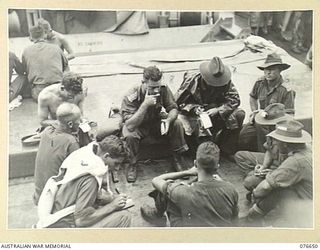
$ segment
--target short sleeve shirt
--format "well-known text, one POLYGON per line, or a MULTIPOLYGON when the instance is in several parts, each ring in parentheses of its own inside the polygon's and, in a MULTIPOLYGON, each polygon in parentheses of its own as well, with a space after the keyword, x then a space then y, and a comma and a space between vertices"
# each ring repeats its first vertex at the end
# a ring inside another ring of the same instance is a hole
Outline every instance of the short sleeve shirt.
POLYGON ((231 226, 234 219, 238 217, 238 194, 234 187, 229 182, 215 180, 196 182, 189 186, 182 183, 168 183, 164 190, 171 202, 175 204, 180 211, 180 215, 177 215, 178 219, 174 221, 173 226, 183 226, 181 227, 189 226, 193 227, 202 226, 216 227, 231 226))
POLYGON ((53 206, 53 213, 70 206, 75 204, 75 212, 61 219, 49 227, 62 228, 76 227, 75 220, 85 215, 91 214, 95 212, 95 204, 97 199, 98 191, 98 183, 94 176, 88 174, 72 181, 66 184, 61 185, 58 190, 55 198, 55 202, 53 206))
POLYGON ((259 107, 260 109, 264 109, 269 105, 275 103, 281 103, 285 105, 286 109, 294 109, 294 96, 293 92, 289 91, 283 86, 283 82, 282 77, 279 81, 275 86, 275 87, 270 88, 268 85, 267 80, 263 77, 261 78, 255 82, 254 86, 250 94, 251 97, 259 101, 259 107))
POLYGON ((276 169, 267 175, 266 179, 272 188, 290 188, 295 191, 300 198, 305 199, 312 199, 313 195, 312 180, 312 155, 311 150, 308 146, 306 149, 297 152, 293 152, 289 154, 287 159, 276 169))
MULTIPOLYGON (((162 108, 165 108, 166 112, 170 112, 173 109, 178 109, 177 104, 175 103, 173 95, 171 91, 168 86, 164 85, 160 87, 160 96, 156 105, 152 106, 148 108, 147 113, 144 118, 144 122, 149 122, 160 119, 159 115, 162 108)), ((139 108, 143 102, 145 96, 142 91, 141 86, 136 86, 129 91, 125 96, 122 102, 121 111, 124 121, 128 120, 139 108)))
POLYGON ((39 147, 36 158, 35 167, 35 195, 36 203, 48 179, 52 176, 56 176, 62 163, 71 153, 79 148, 79 143, 73 135, 62 132, 58 130, 52 126, 48 126, 42 133, 39 147))
POLYGON ((30 84, 50 84, 57 83, 61 82, 63 77, 63 73, 68 66, 68 61, 60 48, 54 44, 50 44, 44 41, 40 41, 24 49, 22 57, 22 63, 27 73, 28 80, 30 84))

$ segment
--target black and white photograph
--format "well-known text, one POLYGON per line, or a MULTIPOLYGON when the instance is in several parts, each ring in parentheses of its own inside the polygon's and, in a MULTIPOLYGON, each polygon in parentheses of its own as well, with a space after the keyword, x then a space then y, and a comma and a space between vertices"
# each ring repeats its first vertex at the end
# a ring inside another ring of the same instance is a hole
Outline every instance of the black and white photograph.
POLYGON ((78 9, 77 8, 7 8, 8 32, 8 80, 7 85, 8 121, 8 180, 7 229, 17 230, 26 229, 34 231, 57 229, 92 229, 131 228, 135 229, 204 228, 315 229, 313 129, 314 72, 313 67, 314 13, 313 9, 229 11, 209 9, 201 11, 128 9, 78 9))

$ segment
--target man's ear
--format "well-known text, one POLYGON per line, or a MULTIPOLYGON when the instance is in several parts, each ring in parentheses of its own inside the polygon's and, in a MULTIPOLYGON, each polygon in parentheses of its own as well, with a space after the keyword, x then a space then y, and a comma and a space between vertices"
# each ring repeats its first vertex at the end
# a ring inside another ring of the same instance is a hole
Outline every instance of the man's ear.
POLYGON ((106 153, 102 156, 106 159, 108 156, 109 158, 109 153, 108 152, 106 153))
POLYGON ((71 121, 70 120, 67 124, 69 128, 72 128, 73 126, 73 122, 71 121))

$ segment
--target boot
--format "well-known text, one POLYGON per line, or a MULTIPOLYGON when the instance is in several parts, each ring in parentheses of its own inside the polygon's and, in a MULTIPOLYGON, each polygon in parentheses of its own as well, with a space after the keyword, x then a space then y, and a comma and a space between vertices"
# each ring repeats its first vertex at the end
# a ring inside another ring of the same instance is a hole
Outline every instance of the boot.
POLYGON ((249 209, 249 212, 246 218, 247 226, 254 227, 261 227, 263 226, 263 222, 264 214, 262 210, 255 204, 249 209))
POLYGON ((136 164, 129 164, 131 165, 127 166, 126 172, 126 176, 127 182, 132 183, 136 181, 137 177, 137 169, 136 164))
POLYGON ((114 183, 118 183, 119 181, 119 174, 117 169, 115 169, 111 171, 112 177, 112 179, 114 183))

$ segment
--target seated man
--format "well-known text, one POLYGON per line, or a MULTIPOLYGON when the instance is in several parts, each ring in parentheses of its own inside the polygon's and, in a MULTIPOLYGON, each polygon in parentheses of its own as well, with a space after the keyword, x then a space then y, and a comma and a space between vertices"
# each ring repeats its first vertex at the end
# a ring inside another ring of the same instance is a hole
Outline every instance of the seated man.
POLYGON ((79 107, 82 115, 83 115, 83 106, 85 95, 82 84, 84 80, 79 75, 71 72, 66 72, 63 76, 61 83, 55 84, 47 87, 39 94, 38 101, 38 115, 40 122, 40 124, 43 128, 56 122, 56 112, 58 107, 64 102, 73 103, 79 107))
POLYGON ((156 202, 156 209, 146 205, 141 208, 142 216, 151 223, 159 225, 161 223, 163 226, 165 220, 163 217, 164 212, 166 212, 170 222, 170 226, 175 227, 216 227, 233 226, 237 224, 238 212, 238 194, 233 185, 221 179, 217 174, 217 170, 219 166, 219 148, 212 142, 204 142, 198 147, 196 155, 195 166, 188 170, 176 173, 167 173, 154 178, 152 183, 157 192, 153 191, 150 195, 154 195, 156 202), (172 181, 185 176, 197 176, 198 180, 190 185, 186 184, 172 181))
MULTIPOLYGON (((255 116, 255 122, 257 130, 258 131, 262 130, 261 134, 267 134, 273 131, 275 128, 276 123, 281 121, 293 119, 291 115, 286 114, 285 106, 280 103, 273 103, 266 107, 265 110, 260 110, 255 116)), ((245 175, 249 172, 253 170, 256 162, 263 162, 263 159, 270 155, 270 152, 267 151, 266 153, 246 151, 238 151, 235 155, 234 159, 237 164, 241 169, 245 175)), ((266 161, 265 164, 269 164, 269 163, 275 167, 279 166, 278 158, 279 154, 276 154, 273 159, 266 161)), ((266 143, 264 146, 267 148, 266 143)))
POLYGON ((10 102, 14 99, 20 94, 24 97, 30 97, 30 93, 28 93, 28 82, 24 74, 25 73, 24 68, 18 57, 12 52, 9 52, 9 102, 10 102), (18 76, 16 77, 14 81, 12 81, 12 77, 13 71, 14 69, 18 76))
POLYGON ((31 39, 34 44, 28 47, 23 51, 22 58, 22 63, 26 72, 27 77, 30 85, 31 85, 31 92, 32 98, 36 101, 38 101, 38 96, 41 91, 46 87, 53 84, 57 83, 61 83, 63 76, 63 72, 69 70, 68 63, 67 59, 63 53, 60 48, 55 45, 45 42, 45 33, 42 27, 36 26, 30 28, 30 33, 31 39))
POLYGON ((41 135, 40 143, 35 162, 35 192, 33 196, 34 203, 37 205, 42 191, 47 181, 50 177, 58 174, 61 165, 68 155, 79 148, 79 144, 76 138, 80 122, 81 113, 79 107, 74 104, 68 103, 63 103, 57 108, 56 113, 57 119, 56 123, 48 126, 46 128, 41 135))
POLYGON ((259 110, 257 109, 265 109, 269 105, 275 103, 280 103, 284 104, 287 113, 294 114, 294 107, 295 91, 289 91, 283 84, 283 79, 281 75, 282 71, 287 69, 291 66, 283 62, 278 54, 273 53, 268 55, 263 65, 257 68, 264 71, 264 76, 256 81, 250 94, 250 105, 252 113, 250 116, 249 123, 245 124, 240 132, 239 141, 239 146, 240 150, 244 150, 264 152, 264 148, 263 145, 265 141, 265 136, 269 131, 255 123, 255 116, 259 110))
POLYGON ((65 49, 68 54, 66 56, 68 60, 71 60, 75 58, 74 52, 73 51, 70 45, 67 40, 62 34, 57 32, 57 31, 52 30, 50 23, 47 20, 40 18, 37 24, 43 28, 46 34, 46 41, 49 43, 55 44, 59 46, 63 52, 65 49))
MULTIPOLYGON (((299 122, 294 120, 288 120, 282 121, 276 124, 276 129, 268 134, 267 147, 267 153, 269 152, 273 160, 277 157, 279 163, 277 168, 269 168, 266 157, 262 166, 258 159, 258 165, 255 170, 249 173, 244 182, 245 187, 252 193, 254 204, 250 210, 247 218, 249 223, 259 225, 264 216, 279 205, 286 211, 287 217, 294 221, 287 221, 291 223, 297 222, 301 216, 305 220, 302 224, 312 226, 312 218, 313 181, 312 174, 313 170, 312 163, 312 152, 310 147, 305 144, 311 142, 311 135, 302 129, 303 125, 299 122)), ((253 166, 257 163, 252 161, 253 166)))
POLYGON ((129 227, 131 223, 131 215, 127 210, 121 210, 125 207, 127 199, 125 194, 113 196, 108 189, 108 167, 114 168, 116 165, 121 164, 129 156, 128 151, 121 140, 115 136, 108 136, 98 143, 93 142, 79 149, 68 156, 61 166, 60 173, 52 182, 48 182, 40 198, 39 205, 42 209, 46 209, 51 212, 47 215, 44 210, 39 211, 39 216, 40 220, 38 224, 43 227, 56 228, 81 228, 85 227, 98 228, 123 227, 129 227), (42 205, 48 190, 54 190, 50 188, 57 185, 57 189, 53 199, 52 209, 42 205), (63 214, 66 210, 70 210, 67 214, 63 214), (49 220, 50 217, 54 217, 54 220, 49 220), (105 195, 102 195, 104 190, 105 195))
POLYGON ((137 160, 136 157, 138 153, 140 140, 149 135, 158 136, 165 136, 168 138, 175 161, 175 166, 177 171, 181 171, 183 167, 187 167, 183 163, 183 154, 189 149, 184 139, 184 132, 183 127, 180 121, 176 119, 178 114, 177 106, 174 101, 172 93, 168 86, 161 82, 162 76, 162 72, 155 66, 153 67, 147 67, 144 71, 142 84, 132 88, 122 101, 121 113, 123 118, 124 124, 122 132, 128 145, 132 154, 132 161, 129 168, 127 170, 127 178, 128 182, 135 182, 137 174, 136 165, 137 160), (167 114, 162 116, 163 112, 162 111, 164 108, 167 114))
POLYGON ((245 111, 238 109, 240 102, 239 95, 231 80, 231 73, 229 68, 223 64, 219 57, 215 57, 209 62, 205 62, 200 65, 200 72, 190 75, 186 73, 183 81, 176 95, 176 99, 180 112, 179 118, 182 122, 186 132, 186 134, 196 147, 200 144, 199 137, 211 137, 216 138, 216 142, 220 148, 222 153, 226 155, 231 155, 236 152, 239 132, 241 128, 245 115, 245 111), (212 123, 212 127, 208 130, 202 128, 199 116, 202 113, 208 114, 212 123))

